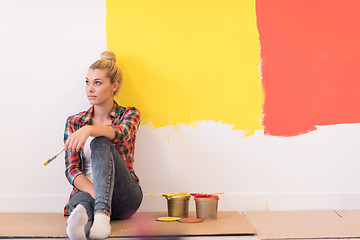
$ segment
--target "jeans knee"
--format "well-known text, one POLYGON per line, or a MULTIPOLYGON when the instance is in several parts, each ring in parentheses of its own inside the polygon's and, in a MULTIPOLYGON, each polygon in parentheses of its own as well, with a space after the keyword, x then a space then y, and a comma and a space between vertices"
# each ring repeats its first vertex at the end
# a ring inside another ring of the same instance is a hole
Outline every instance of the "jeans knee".
POLYGON ((101 166, 108 160, 111 160, 113 155, 113 149, 114 147, 111 141, 107 138, 102 136, 103 137, 97 137, 93 139, 90 145, 91 151, 91 155, 92 163, 93 167, 98 165, 101 166))
POLYGON ((107 138, 103 136, 99 136, 101 137, 96 137, 91 141, 90 145, 91 151, 93 151, 97 149, 97 148, 101 148, 110 146, 112 145, 111 141, 107 138))

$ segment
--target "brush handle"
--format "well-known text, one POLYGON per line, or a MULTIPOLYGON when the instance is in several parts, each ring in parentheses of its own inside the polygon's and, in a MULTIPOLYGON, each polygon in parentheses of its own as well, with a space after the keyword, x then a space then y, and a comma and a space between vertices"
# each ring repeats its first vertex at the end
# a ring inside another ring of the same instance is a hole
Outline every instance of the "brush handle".
POLYGON ((59 155, 66 149, 62 148, 58 153, 51 158, 44 162, 43 165, 46 166, 51 162, 57 158, 58 156, 59 155))
POLYGON ((220 195, 225 193, 223 192, 215 192, 211 193, 206 193, 209 195, 220 195))
POLYGON ((55 155, 56 157, 60 154, 66 149, 63 148, 55 155))

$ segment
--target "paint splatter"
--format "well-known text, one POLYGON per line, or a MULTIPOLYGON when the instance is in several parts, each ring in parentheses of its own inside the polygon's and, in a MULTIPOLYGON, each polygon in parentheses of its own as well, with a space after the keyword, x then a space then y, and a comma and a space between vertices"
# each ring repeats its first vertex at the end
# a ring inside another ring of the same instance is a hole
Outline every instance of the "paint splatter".
POLYGON ((265 134, 280 136, 292 136, 302 134, 316 129, 316 125, 325 125, 347 123, 360 123, 360 83, 359 79, 360 71, 359 65, 360 61, 360 16, 357 11, 360 7, 360 1, 354 0, 339 0, 319 1, 305 0, 299 1, 277 0, 270 1, 266 0, 258 0, 256 4, 257 20, 261 45, 262 69, 262 79, 265 93, 264 114, 264 120, 265 134))
POLYGON ((214 0, 202 0, 198 1, 182 0, 173 1, 161 0, 154 1, 140 0, 127 0, 121 1, 107 0, 107 36, 108 48, 112 50, 117 54, 119 63, 124 71, 124 84, 118 100, 120 104, 137 106, 142 114, 142 123, 149 124, 155 127, 160 127, 169 125, 188 124, 203 120, 212 120, 233 125, 234 129, 244 130, 244 135, 252 135, 255 130, 262 129, 262 116, 263 93, 259 72, 260 53, 255 11, 255 0, 238 1, 228 0, 221 2, 214 0))

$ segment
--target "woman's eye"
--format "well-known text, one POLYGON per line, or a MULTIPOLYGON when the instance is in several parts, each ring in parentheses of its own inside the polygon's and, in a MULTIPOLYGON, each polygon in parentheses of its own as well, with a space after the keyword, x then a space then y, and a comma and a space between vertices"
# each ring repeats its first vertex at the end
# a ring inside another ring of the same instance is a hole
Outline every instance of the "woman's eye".
POLYGON ((96 81, 95 83, 96 85, 100 85, 102 83, 100 81, 96 81))
POLYGON ((87 80, 85 81, 86 85, 89 85, 89 81, 87 80))

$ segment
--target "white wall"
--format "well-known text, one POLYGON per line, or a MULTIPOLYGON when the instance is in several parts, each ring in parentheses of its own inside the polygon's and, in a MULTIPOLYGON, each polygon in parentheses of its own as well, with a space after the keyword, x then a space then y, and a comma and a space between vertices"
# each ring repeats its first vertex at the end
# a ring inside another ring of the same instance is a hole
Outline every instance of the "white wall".
MULTIPOLYGON (((84 77, 88 67, 106 47, 105 20, 106 16, 105 1, 95 0, 56 0, 52 1, 0 0, 0 31, 1 35, 0 60, 1 92, 0 96, 1 112, 0 125, 1 129, 0 160, 2 172, 0 176, 0 212, 61 212, 71 189, 65 178, 63 155, 45 168, 42 164, 62 147, 63 131, 66 117, 89 107, 83 91, 84 77)), ((360 187, 359 160, 360 124, 348 124, 320 127, 317 131, 296 137, 284 138, 265 136, 261 130, 251 137, 243 137, 241 131, 231 130, 231 126, 211 121, 197 122, 197 128, 181 125, 177 128, 171 126, 154 129, 143 124, 138 131, 135 158, 135 169, 140 178, 145 196, 141 211, 166 211, 166 201, 160 194, 170 192, 225 192, 219 203, 220 210, 262 210, 268 208, 273 210, 328 209, 360 209, 360 187)))
POLYGON ((100 52, 106 49, 106 43, 105 20, 106 16, 105 1, 93 0, 50 0, 34 0, 30 1, 22 0, 0 0, 0 30, 1 36, 0 53, 0 60, 1 92, 0 96, 1 112, 0 124, 1 128, 1 140, 0 157, 2 173, 0 177, 0 211, 44 211, 61 212, 67 194, 71 189, 64 178, 64 167, 63 154, 47 168, 41 164, 61 148, 65 121, 67 116, 78 112, 88 107, 88 103, 83 93, 84 79, 87 69, 91 63, 99 58, 100 52))

